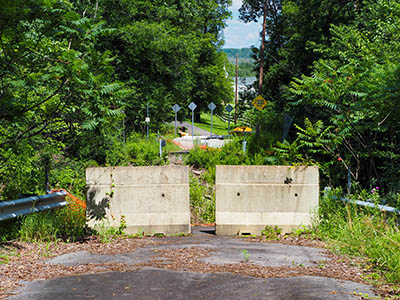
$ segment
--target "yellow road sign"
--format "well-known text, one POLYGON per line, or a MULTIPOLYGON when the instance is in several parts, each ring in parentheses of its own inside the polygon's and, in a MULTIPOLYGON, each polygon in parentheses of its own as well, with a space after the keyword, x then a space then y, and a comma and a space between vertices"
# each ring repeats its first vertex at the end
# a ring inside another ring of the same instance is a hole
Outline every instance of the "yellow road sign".
POLYGON ((256 97, 252 102, 253 106, 257 109, 261 111, 261 110, 266 106, 267 102, 263 97, 259 95, 259 96, 256 97))

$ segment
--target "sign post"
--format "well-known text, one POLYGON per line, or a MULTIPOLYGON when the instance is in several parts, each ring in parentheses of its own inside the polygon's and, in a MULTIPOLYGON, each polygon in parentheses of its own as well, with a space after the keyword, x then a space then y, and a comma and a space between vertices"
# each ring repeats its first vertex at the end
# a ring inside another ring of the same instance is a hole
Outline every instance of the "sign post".
POLYGON ((166 141, 163 139, 159 139, 159 154, 161 159, 162 157, 163 151, 163 147, 167 146, 166 145, 166 141))
POLYGON ((212 101, 208 106, 209 110, 210 108, 211 114, 211 126, 210 137, 212 138, 213 121, 213 111, 215 110, 216 106, 212 101))
POLYGON ((181 107, 177 104, 175 104, 172 108, 173 112, 174 110, 175 116, 175 138, 177 135, 177 113, 180 109, 181 107))
POLYGON ((228 137, 230 137, 230 119, 231 113, 233 109, 233 108, 229 103, 225 108, 225 109, 228 113, 228 137))
POLYGON ((148 141, 149 138, 149 124, 150 120, 149 115, 149 102, 147 102, 147 110, 146 121, 145 119, 146 123, 146 135, 148 141))
MULTIPOLYGON (((253 106, 258 110, 260 111, 266 106, 267 102, 261 95, 258 95, 252 102, 253 106)), ((260 126, 259 124, 260 118, 260 114, 256 114, 258 115, 257 118, 256 132, 256 136, 257 138, 259 134, 259 130, 260 126)))
POLYGON ((193 102, 191 102, 188 107, 191 109, 192 113, 192 139, 194 136, 194 110, 196 109, 197 105, 193 102))

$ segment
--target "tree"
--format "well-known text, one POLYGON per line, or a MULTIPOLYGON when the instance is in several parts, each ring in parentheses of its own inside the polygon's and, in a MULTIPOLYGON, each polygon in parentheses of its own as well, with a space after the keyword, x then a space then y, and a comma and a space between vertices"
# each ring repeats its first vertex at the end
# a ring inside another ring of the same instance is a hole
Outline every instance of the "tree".
POLYGON ((16 195, 18 190, 27 191, 39 188, 32 181, 23 179, 33 177, 30 173, 37 172, 41 154, 48 152, 54 154, 69 150, 77 151, 76 136, 87 130, 92 130, 118 114, 119 108, 118 98, 115 93, 122 87, 118 82, 113 82, 112 69, 109 64, 111 60, 109 53, 101 53, 95 49, 95 41, 99 36, 108 34, 110 30, 104 27, 102 23, 95 21, 79 13, 72 1, 38 1, 4 1, 0 15, 0 131, 0 180, 4 196, 16 195), (12 182, 6 178, 14 178, 12 182))
POLYGON ((398 1, 391 2, 377 1, 365 2, 353 25, 331 26, 331 47, 327 48, 322 45, 316 48, 323 58, 315 63, 310 77, 304 75, 292 84, 292 90, 300 100, 294 104, 302 108, 313 107, 315 113, 309 116, 314 122, 322 118, 326 126, 331 128, 331 134, 335 139, 329 150, 332 159, 339 159, 346 168, 350 168, 353 178, 366 187, 377 184, 393 191, 399 191, 397 164, 400 158, 398 146, 395 142, 398 138, 400 115, 396 113, 400 97, 398 83, 400 74, 399 55, 399 45, 392 41, 399 39, 400 25, 400 5, 398 1))
POLYGON ((109 24, 117 29, 112 38, 104 41, 102 47, 110 50, 117 58, 115 66, 120 79, 127 84, 133 92, 127 102, 126 112, 128 125, 131 130, 142 130, 145 124, 144 119, 147 101, 150 105, 150 112, 152 116, 152 124, 157 124, 168 120, 172 117, 171 110, 172 105, 176 103, 188 111, 187 106, 193 100, 198 106, 197 112, 206 109, 209 102, 213 101, 219 106, 230 97, 230 79, 225 77, 223 57, 218 52, 220 45, 220 33, 229 14, 227 7, 231 1, 224 0, 216 1, 171 0, 169 1, 105 1, 102 14, 109 24), (124 15, 120 15, 120 11, 124 11, 124 15))
POLYGON ((257 22, 259 17, 263 17, 262 29, 261 34, 261 40, 259 60, 260 60, 259 67, 259 81, 258 88, 261 92, 262 88, 264 69, 264 59, 265 43, 267 28, 267 21, 268 13, 274 8, 276 13, 277 7, 275 1, 265 0, 244 0, 242 5, 239 10, 240 14, 240 19, 247 23, 253 21, 257 22))

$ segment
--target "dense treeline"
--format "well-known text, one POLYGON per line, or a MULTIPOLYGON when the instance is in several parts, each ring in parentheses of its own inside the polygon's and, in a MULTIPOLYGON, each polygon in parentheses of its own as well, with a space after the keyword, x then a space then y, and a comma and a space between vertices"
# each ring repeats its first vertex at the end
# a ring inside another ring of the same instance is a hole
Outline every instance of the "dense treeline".
MULTIPOLYGON (((258 139, 258 145, 274 145, 281 137, 284 114, 294 118, 294 124, 285 143, 279 143, 274 150, 289 163, 302 162, 318 163, 324 175, 324 184, 345 186, 347 173, 364 188, 380 187, 388 194, 399 192, 399 173, 397 167, 399 160, 399 122, 400 114, 396 113, 400 97, 398 85, 399 79, 399 56, 400 2, 379 0, 309 1, 250 0, 243 3, 240 17, 245 21, 252 21, 254 16, 262 16, 264 4, 266 8, 266 30, 268 37, 265 42, 263 83, 261 91, 256 83, 253 89, 242 95, 244 108, 258 92, 269 100, 269 104, 258 120, 262 132, 268 133, 258 139)), ((253 49, 257 70, 260 64, 260 49, 253 49)))
POLYGON ((186 0, 151 1, 95 0, 1 0, 0 5, 0 190, 2 199, 17 197, 19 193, 43 192, 44 170, 49 163, 64 170, 64 176, 53 174, 52 179, 75 178, 75 170, 82 169, 87 162, 98 164, 106 163, 107 152, 122 135, 131 132, 143 132, 147 102, 151 113, 151 126, 155 127, 172 118, 171 107, 175 102, 186 108, 191 101, 197 102, 200 110, 206 107, 211 98, 219 107, 232 98, 231 82, 225 73, 226 55, 219 51, 222 45, 220 34, 230 13, 227 8, 231 0, 204 1, 186 0))

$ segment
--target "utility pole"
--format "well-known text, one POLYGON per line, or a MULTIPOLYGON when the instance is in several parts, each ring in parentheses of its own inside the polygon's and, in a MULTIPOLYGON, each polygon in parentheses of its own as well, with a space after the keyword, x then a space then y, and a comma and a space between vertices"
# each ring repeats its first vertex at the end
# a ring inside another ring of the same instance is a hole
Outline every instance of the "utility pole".
POLYGON ((259 80, 259 93, 261 93, 262 89, 263 80, 264 64, 265 41, 266 29, 267 15, 267 11, 268 1, 265 0, 264 2, 263 13, 263 25, 261 37, 260 56, 260 61, 259 80))
POLYGON ((237 114, 238 98, 238 52, 236 55, 236 68, 235 85, 235 118, 234 122, 236 126, 237 120, 237 114))

